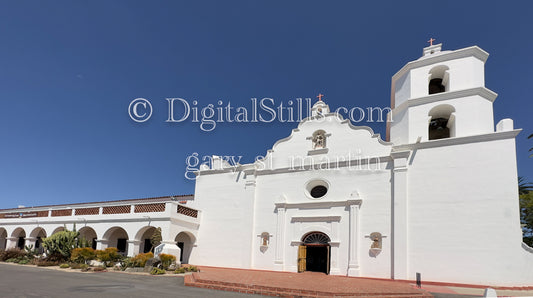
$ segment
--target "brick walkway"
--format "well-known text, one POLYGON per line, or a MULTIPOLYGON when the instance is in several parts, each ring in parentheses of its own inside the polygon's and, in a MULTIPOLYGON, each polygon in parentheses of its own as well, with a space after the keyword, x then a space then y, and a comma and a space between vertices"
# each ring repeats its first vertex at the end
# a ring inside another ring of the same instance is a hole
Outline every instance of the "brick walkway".
POLYGON ((415 288, 409 284, 404 282, 387 281, 327 275, 316 272, 295 273, 249 270, 207 267, 201 267, 201 272, 185 276, 185 285, 197 287, 269 296, 290 297, 394 297, 432 297, 428 292, 415 288))

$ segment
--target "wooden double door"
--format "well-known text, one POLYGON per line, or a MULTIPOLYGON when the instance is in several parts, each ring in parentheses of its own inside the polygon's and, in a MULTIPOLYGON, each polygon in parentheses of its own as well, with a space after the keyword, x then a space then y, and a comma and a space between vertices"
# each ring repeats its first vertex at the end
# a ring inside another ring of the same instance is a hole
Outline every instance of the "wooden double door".
POLYGON ((317 272, 321 272, 329 274, 330 268, 330 245, 312 245, 308 244, 299 246, 298 255, 298 272, 311 271, 317 272))

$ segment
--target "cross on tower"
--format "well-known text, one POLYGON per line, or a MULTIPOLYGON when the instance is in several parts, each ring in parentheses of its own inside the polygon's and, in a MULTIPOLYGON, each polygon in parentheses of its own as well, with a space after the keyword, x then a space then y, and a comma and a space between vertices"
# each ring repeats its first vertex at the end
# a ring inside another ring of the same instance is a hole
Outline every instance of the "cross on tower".
POLYGON ((426 41, 430 43, 430 46, 433 46, 433 42, 436 40, 432 38, 429 39, 431 40, 426 41))
POLYGON ((319 101, 321 101, 321 99, 324 95, 320 93, 319 94, 317 97, 318 97, 319 101))

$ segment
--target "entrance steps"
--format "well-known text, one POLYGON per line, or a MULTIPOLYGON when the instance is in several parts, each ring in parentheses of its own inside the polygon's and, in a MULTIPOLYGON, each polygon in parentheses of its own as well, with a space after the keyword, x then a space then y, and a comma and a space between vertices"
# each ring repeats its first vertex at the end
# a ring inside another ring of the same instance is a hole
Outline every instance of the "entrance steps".
POLYGON ((184 281, 186 286, 251 294, 267 296, 296 298, 337 297, 374 297, 387 298, 418 297, 422 298, 433 297, 428 292, 414 288, 407 284, 382 281, 377 282, 354 278, 331 276, 309 272, 311 274, 304 274, 250 270, 211 268, 202 268, 202 272, 194 273, 186 275, 184 281), (287 279, 295 279, 293 283, 287 283, 287 279), (346 280, 348 279, 349 287, 346 280))

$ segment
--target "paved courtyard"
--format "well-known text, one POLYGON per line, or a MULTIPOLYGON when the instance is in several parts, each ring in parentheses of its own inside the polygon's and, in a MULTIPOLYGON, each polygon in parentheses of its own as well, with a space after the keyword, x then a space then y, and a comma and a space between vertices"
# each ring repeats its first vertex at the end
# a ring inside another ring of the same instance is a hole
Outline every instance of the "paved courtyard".
POLYGON ((56 298, 89 297, 158 297, 239 297, 243 298, 258 297, 262 296, 187 287, 183 286, 183 277, 173 275, 163 276, 134 275, 130 274, 110 272, 94 273, 68 272, 41 267, 41 268, 0 263, 0 297, 52 297, 56 298))
MULTIPOLYGON (((183 276, 171 275, 154 276, 114 272, 86 273, 39 267, 0 263, 0 297, 102 297, 226 297, 247 298, 264 296, 194 287, 185 287, 183 276)), ((321 290, 328 289, 336 292, 353 291, 358 292, 358 297, 364 297, 363 292, 377 294, 376 296, 387 296, 391 294, 405 297, 418 292, 408 284, 388 281, 381 281, 328 276, 312 272, 301 274, 203 267, 201 272, 197 274, 201 279, 227 283, 248 284, 263 286, 301 288, 309 290, 316 288, 321 290)), ((479 296, 483 293, 483 289, 446 286, 426 285, 422 288, 437 298, 453 298, 479 296)), ((498 295, 509 296, 533 296, 533 291, 498 290, 498 295)))

